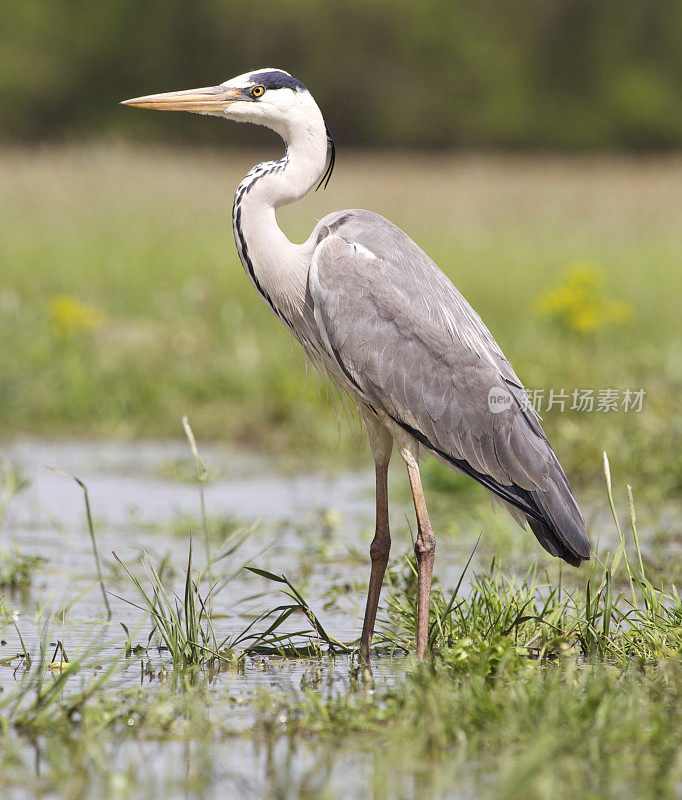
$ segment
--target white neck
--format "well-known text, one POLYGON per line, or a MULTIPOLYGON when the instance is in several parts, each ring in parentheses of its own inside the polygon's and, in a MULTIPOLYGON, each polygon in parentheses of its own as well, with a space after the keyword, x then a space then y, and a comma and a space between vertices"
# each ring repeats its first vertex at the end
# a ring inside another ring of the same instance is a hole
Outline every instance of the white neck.
POLYGON ((283 233, 276 220, 276 211, 279 207, 296 201, 308 192, 324 172, 327 154, 327 140, 325 124, 314 101, 299 118, 277 130, 285 141, 287 148, 285 156, 278 161, 261 163, 252 169, 237 189, 233 210, 233 225, 237 248, 245 270, 256 288, 274 312, 287 323, 304 314, 309 258, 303 246, 294 244, 283 233))

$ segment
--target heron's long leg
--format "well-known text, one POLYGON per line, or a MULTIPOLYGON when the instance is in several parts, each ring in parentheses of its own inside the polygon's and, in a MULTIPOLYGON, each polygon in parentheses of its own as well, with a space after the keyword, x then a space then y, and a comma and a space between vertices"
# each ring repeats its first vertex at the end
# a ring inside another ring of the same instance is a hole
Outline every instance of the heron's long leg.
POLYGON ((388 512, 388 489, 387 485, 388 463, 382 463, 376 462, 376 530, 374 538, 370 546, 371 572, 361 640, 361 660, 368 665, 370 661, 370 647, 374 629, 381 588, 389 556, 391 543, 388 512))
POLYGON ((370 661, 370 647, 374 629, 381 588, 389 556, 391 543, 389 524, 387 474, 394 440, 390 434, 369 410, 361 409, 375 462, 376 482, 376 524, 375 535, 370 547, 371 567, 370 580, 362 632, 360 652, 361 660, 368 666, 370 661))
POLYGON ((435 556, 436 541, 429 519, 422 487, 417 457, 411 452, 401 452, 406 464, 415 507, 418 529, 417 538, 415 544, 415 553, 417 561, 418 579, 417 656, 420 660, 424 657, 428 640, 429 615, 432 574, 435 556))

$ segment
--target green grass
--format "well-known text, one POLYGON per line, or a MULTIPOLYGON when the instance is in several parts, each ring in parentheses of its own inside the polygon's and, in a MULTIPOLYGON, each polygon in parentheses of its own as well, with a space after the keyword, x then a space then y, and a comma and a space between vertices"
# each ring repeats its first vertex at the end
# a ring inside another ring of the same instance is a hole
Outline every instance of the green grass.
MULTIPOLYGON (((233 188, 253 162, 269 154, 189 152, 104 145, 0 152, 0 312, 0 435, 182 436, 180 417, 188 413, 200 439, 225 439, 287 455, 295 464, 357 458, 359 425, 348 435, 344 411, 308 373, 299 347, 267 311, 244 276, 232 242, 230 215, 233 188), (58 299, 65 295, 83 305, 70 306, 58 299)), ((682 223, 678 193, 682 164, 678 159, 646 160, 361 155, 341 152, 331 187, 281 212, 282 223, 295 241, 305 239, 316 219, 336 208, 363 206, 386 214, 412 235, 448 273, 487 322, 529 388, 646 388, 643 413, 546 413, 546 428, 570 474, 587 482, 598 477, 599 454, 606 448, 618 470, 649 494, 663 496, 682 487, 682 437, 677 410, 682 378, 678 301, 682 287, 682 223), (535 297, 560 280, 564 268, 576 261, 593 261, 604 271, 606 297, 625 302, 634 309, 631 321, 623 328, 605 328, 589 338, 567 335, 535 312, 535 297)))
MULTIPOLYGON (((50 629, 63 630, 63 612, 35 618, 42 630, 34 653, 26 650, 24 621, 0 603, 0 633, 9 646, 0 668, 12 673, 15 683, 0 695, 0 786, 5 797, 29 787, 36 795, 68 798, 202 796, 226 793, 237 783, 254 795, 311 798, 356 796, 403 796, 406 786, 415 785, 434 799, 463 796, 540 800, 563 796, 595 798, 678 798, 682 769, 682 606, 675 584, 658 584, 649 576, 630 487, 624 516, 614 496, 609 463, 604 457, 606 499, 612 514, 616 545, 611 552, 598 552, 581 571, 551 579, 532 569, 521 575, 498 566, 474 574, 468 562, 454 588, 434 584, 428 654, 423 664, 414 660, 416 573, 411 555, 390 564, 375 645, 376 684, 356 668, 356 642, 339 643, 290 579, 250 565, 249 571, 285 593, 286 599, 255 595, 264 609, 245 628, 225 631, 225 619, 212 613, 211 603, 237 569, 246 531, 234 531, 215 555, 206 537, 208 564, 197 569, 190 552, 182 574, 183 593, 174 595, 174 575, 144 557, 145 579, 117 560, 121 573, 106 576, 119 593, 144 613, 136 631, 121 614, 101 627, 123 625, 119 649, 105 653, 98 634, 65 644, 51 641, 50 629), (293 668, 295 678, 281 684, 273 677, 293 668), (265 767, 252 753, 267 751, 265 767), (38 766, 30 762, 35 747, 38 766)), ((206 468, 188 431, 198 470, 194 481, 202 492, 206 468)))
MULTIPOLYGON (((367 747, 374 755, 374 775, 369 778, 389 796, 399 795, 402 787, 416 783, 427 786, 431 798, 457 797, 468 792, 478 797, 545 799, 554 797, 631 798, 679 797, 681 736, 679 731, 682 676, 678 660, 666 664, 665 668, 646 673, 633 670, 622 674, 601 664, 580 665, 564 660, 544 668, 510 659, 505 647, 492 645, 487 651, 474 653, 464 669, 457 659, 422 666, 391 690, 372 696, 308 692, 308 704, 278 705, 276 714, 288 713, 290 736, 299 743, 307 737, 318 736, 356 753, 367 747), (494 672, 490 673, 491 655, 496 659, 494 672)), ((273 726, 274 718, 264 709, 261 724, 273 726)))

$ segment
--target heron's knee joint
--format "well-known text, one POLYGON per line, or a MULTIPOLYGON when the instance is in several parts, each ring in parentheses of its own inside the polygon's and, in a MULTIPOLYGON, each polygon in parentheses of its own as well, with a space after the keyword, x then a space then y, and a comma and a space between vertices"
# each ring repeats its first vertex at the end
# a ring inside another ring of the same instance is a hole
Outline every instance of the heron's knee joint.
POLYGON ((390 538, 385 537, 383 538, 375 538, 370 545, 370 557, 372 561, 383 561, 387 560, 390 552, 390 547, 391 545, 390 538))
POLYGON ((415 554, 418 560, 425 557, 431 556, 435 553, 436 545, 436 538, 432 531, 428 531, 420 532, 415 543, 414 548, 415 554))

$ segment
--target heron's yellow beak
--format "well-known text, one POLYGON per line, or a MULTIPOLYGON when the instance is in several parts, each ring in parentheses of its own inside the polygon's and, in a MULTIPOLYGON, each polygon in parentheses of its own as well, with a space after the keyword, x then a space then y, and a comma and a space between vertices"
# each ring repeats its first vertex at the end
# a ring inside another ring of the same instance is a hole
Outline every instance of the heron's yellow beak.
POLYGON ((171 92, 140 97, 122 101, 122 104, 134 107, 156 110, 179 111, 186 111, 200 113, 219 113, 223 111, 233 102, 244 99, 240 89, 218 86, 171 92))

